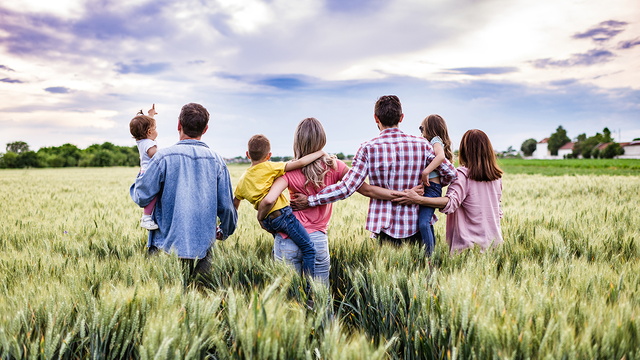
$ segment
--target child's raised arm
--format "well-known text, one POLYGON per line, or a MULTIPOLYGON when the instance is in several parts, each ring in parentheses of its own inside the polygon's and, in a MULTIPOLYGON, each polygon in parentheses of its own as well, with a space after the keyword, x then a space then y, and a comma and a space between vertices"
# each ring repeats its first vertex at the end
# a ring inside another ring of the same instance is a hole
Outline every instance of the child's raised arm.
POLYGON ((286 172, 298 169, 310 164, 319 158, 327 154, 322 150, 320 150, 313 153, 306 155, 299 159, 293 160, 287 162, 285 168, 285 172, 286 172))
POLYGON ((442 143, 437 142, 433 145, 434 151, 436 156, 435 157, 422 172, 422 181, 425 186, 429 186, 429 174, 433 171, 439 166, 440 166, 445 159, 444 149, 442 143))

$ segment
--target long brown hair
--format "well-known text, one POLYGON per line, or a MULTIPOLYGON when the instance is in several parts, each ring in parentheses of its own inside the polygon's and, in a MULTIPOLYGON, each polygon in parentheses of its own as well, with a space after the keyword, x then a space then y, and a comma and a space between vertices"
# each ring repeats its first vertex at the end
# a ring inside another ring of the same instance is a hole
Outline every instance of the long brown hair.
POLYGON ((453 163, 453 154, 451 148, 451 141, 448 132, 445 120, 439 115, 435 114, 431 114, 423 120, 420 127, 422 134, 422 136, 429 140, 430 140, 436 136, 440 137, 442 139, 445 156, 449 161, 453 163))
MULTIPOLYGON (((294 134, 294 144, 293 142, 294 157, 298 159, 304 156, 323 149, 326 143, 326 134, 322 125, 316 118, 307 118, 299 122, 294 134)), ((335 162, 333 157, 323 156, 312 163, 300 169, 307 179, 305 185, 311 183, 314 187, 319 188, 324 187, 324 178, 331 168, 335 168, 335 162)))
POLYGON ((469 178, 476 181, 493 181, 501 178, 503 172, 498 166, 493 148, 489 138, 483 131, 476 129, 466 131, 461 140, 458 155, 460 165, 465 167, 469 170, 468 175, 469 178))

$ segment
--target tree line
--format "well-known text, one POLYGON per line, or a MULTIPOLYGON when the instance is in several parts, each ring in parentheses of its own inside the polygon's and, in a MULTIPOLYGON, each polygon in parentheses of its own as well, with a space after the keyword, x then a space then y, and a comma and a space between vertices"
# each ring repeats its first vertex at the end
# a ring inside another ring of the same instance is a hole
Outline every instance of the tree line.
POLYGON ((49 167, 96 167, 119 166, 139 166, 139 154, 136 146, 117 146, 109 142, 91 145, 85 149, 80 149, 76 146, 68 143, 57 147, 44 147, 36 151, 29 150, 29 145, 23 141, 17 141, 7 144, 5 153, 0 154, 0 168, 25 168, 32 167, 36 168, 49 167))
MULTIPOLYGON (((614 142, 611 132, 606 126, 601 133, 597 133, 593 136, 587 137, 586 133, 582 133, 575 138, 572 153, 567 157, 574 158, 613 158, 616 156, 625 154, 619 143, 614 142), (602 149, 601 144, 608 144, 602 149)), ((552 135, 548 139, 547 143, 549 151, 551 155, 558 155, 558 150, 563 146, 572 141, 567 135, 566 130, 560 125, 552 135)), ((538 143, 535 139, 531 138, 524 141, 521 146, 521 150, 524 156, 531 156, 536 149, 538 143)), ((633 141, 640 139, 637 138, 633 141)))

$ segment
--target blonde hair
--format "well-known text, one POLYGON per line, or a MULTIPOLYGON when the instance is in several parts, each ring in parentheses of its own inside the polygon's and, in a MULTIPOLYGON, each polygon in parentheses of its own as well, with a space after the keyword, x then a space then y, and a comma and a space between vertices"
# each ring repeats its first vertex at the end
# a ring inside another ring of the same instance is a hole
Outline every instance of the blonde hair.
POLYGON ((420 128, 423 137, 429 140, 433 139, 436 135, 442 139, 445 156, 449 161, 453 163, 453 154, 451 148, 451 141, 448 132, 445 120, 439 115, 435 114, 431 114, 422 121, 420 128))
MULTIPOLYGON (((295 130, 293 147, 295 159, 299 159, 304 156, 323 149, 326 144, 326 134, 322 125, 316 118, 306 118, 300 122, 295 130)), ((335 157, 323 156, 312 163, 300 169, 306 178, 305 186, 310 183, 316 188, 320 188, 324 187, 324 178, 331 168, 336 168, 335 157)))

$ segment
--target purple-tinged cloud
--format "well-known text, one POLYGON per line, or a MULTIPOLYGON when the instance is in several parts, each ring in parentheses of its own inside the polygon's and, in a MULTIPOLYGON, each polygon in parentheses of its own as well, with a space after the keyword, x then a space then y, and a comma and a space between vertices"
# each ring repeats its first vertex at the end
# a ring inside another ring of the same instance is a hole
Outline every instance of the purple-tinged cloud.
POLYGON ((295 89, 303 87, 307 85, 306 82, 299 78, 293 77, 279 77, 269 77, 261 80, 257 82, 258 84, 265 85, 276 88, 280 89, 285 90, 295 89))
POLYGON ((549 84, 553 86, 566 86, 573 85, 578 83, 578 80, 574 79, 563 79, 561 80, 551 81, 549 84))
POLYGON ((629 49, 638 45, 640 45, 640 38, 638 38, 631 40, 627 41, 623 41, 619 43, 617 48, 622 50, 623 49, 629 49))
POLYGON ((0 65, 0 69, 12 72, 15 72, 15 70, 4 65, 0 65))
POLYGON ((377 10, 384 6, 387 2, 383 0, 326 0, 326 5, 327 9, 333 12, 346 13, 357 13, 359 14, 376 11, 377 10))
POLYGON ((127 64, 121 62, 117 63, 115 71, 121 74, 127 74, 131 73, 140 74, 156 74, 168 69, 171 65, 168 63, 144 63, 140 60, 136 60, 131 63, 127 64))
POLYGON ((545 59, 540 59, 532 61, 533 65, 537 68, 558 67, 588 66, 601 63, 604 63, 612 60, 612 58, 616 56, 611 52, 607 50, 599 50, 595 49, 583 54, 573 54, 569 59, 557 60, 547 58, 545 59))
POLYGON ((573 36, 574 39, 580 39, 589 38, 596 42, 601 42, 606 41, 614 37, 620 33, 625 30, 625 26, 629 23, 626 22, 611 20, 602 22, 598 25, 582 33, 578 33, 573 36))
POLYGON ((5 78, 1 79, 0 78, 0 82, 9 83, 23 83, 23 81, 15 79, 5 78))
POLYGON ((455 68, 447 69, 446 73, 460 74, 478 76, 492 74, 503 74, 517 72, 519 68, 513 67, 464 67, 462 68, 455 68))
POLYGON ((49 87, 44 89, 45 91, 56 94, 66 94, 70 92, 70 89, 65 87, 49 87))

